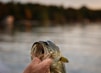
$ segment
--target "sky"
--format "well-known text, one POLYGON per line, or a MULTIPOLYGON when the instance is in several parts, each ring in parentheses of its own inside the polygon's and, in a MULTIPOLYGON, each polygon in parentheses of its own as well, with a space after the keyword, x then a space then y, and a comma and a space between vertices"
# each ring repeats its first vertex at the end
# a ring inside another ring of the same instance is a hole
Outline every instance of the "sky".
MULTIPOLYGON (((28 3, 28 2, 33 3, 38 3, 46 5, 55 5, 60 6, 69 7, 80 8, 82 6, 87 6, 88 8, 95 9, 101 9, 101 0, 14 0, 15 2, 28 3)), ((12 0, 0 0, 0 1, 4 2, 8 2, 12 0)))

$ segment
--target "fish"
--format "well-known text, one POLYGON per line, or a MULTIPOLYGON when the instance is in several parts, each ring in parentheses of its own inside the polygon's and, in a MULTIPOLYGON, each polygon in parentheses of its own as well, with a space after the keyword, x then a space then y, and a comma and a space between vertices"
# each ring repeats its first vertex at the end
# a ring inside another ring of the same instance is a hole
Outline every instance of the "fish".
POLYGON ((63 63, 68 63, 69 61, 67 58, 63 57, 63 56, 60 51, 59 47, 55 45, 52 41, 37 41, 39 42, 35 42, 32 46, 31 51, 31 59, 32 61, 34 57, 37 57, 42 61, 48 58, 51 58, 53 61, 50 67, 50 73, 66 73, 65 64, 63 63))

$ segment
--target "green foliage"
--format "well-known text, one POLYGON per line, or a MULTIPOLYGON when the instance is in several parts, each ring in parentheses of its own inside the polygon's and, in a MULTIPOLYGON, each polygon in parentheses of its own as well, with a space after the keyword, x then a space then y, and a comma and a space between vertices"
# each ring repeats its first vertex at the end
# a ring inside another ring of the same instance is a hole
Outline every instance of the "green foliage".
POLYGON ((12 3, 8 3, 4 4, 5 3, 0 3, 0 19, 1 21, 3 17, 9 15, 13 15, 17 21, 18 20, 24 19, 31 20, 36 20, 44 24, 48 24, 50 22, 59 24, 57 23, 60 23, 61 24, 69 22, 79 22, 85 19, 88 19, 90 21, 94 21, 101 20, 101 10, 91 10, 87 8, 84 6, 83 7, 79 9, 70 8, 64 9, 61 5, 60 7, 52 6, 47 6, 36 4, 32 4, 28 3, 30 4, 26 4, 16 3, 17 4, 12 3))

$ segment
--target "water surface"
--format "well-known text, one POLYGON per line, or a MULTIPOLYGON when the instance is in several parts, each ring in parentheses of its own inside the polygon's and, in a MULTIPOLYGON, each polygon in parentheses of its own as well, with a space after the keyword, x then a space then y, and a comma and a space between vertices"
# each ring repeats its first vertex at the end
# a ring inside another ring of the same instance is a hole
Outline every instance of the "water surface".
POLYGON ((33 28, 33 32, 17 32, 13 35, 11 35, 1 34, 0 37, 1 41, 0 42, 0 73, 23 73, 24 68, 29 64, 30 60, 30 49, 32 45, 35 41, 44 40, 50 40, 54 42, 55 44, 59 46, 61 51, 63 55, 69 59, 69 63, 66 64, 66 69, 68 73, 101 73, 101 25, 97 24, 88 25, 84 26, 85 27, 79 25, 75 26, 56 27, 52 27, 42 28, 44 27, 37 28, 33 28))

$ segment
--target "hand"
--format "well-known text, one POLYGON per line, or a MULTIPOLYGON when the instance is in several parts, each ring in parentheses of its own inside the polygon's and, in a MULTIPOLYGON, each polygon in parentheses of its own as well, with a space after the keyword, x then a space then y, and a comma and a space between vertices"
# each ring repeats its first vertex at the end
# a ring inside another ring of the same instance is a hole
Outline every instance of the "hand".
POLYGON ((50 73, 50 66, 52 62, 52 60, 50 59, 46 59, 42 61, 40 59, 36 58, 34 58, 31 63, 27 66, 23 73, 50 73))

